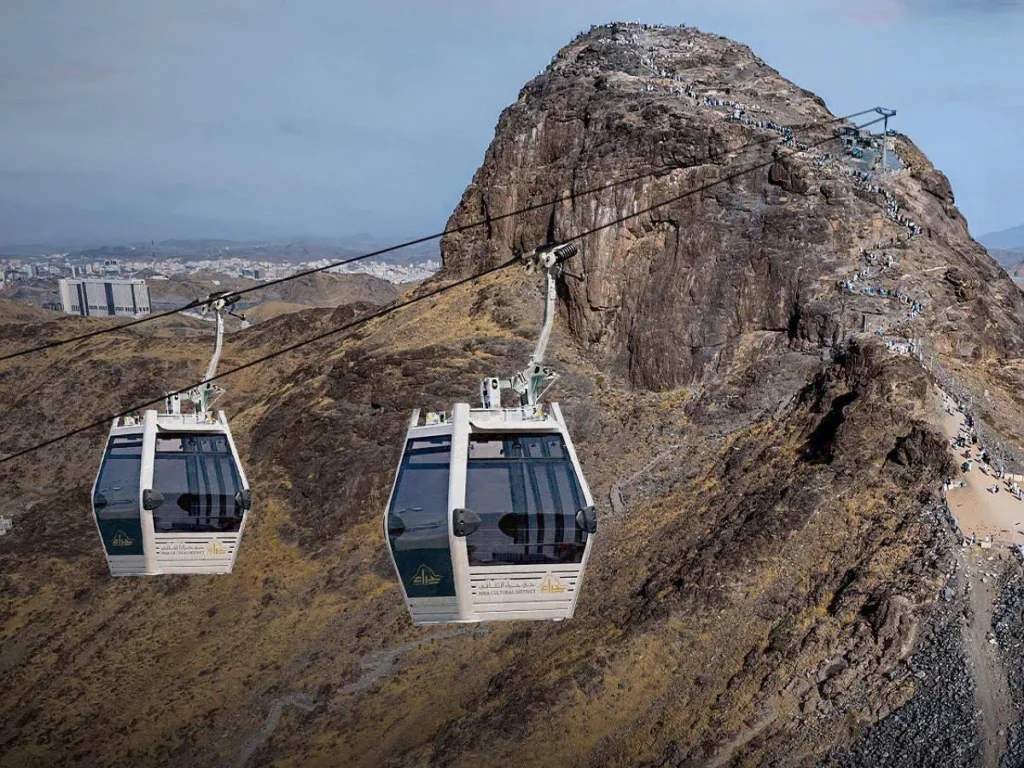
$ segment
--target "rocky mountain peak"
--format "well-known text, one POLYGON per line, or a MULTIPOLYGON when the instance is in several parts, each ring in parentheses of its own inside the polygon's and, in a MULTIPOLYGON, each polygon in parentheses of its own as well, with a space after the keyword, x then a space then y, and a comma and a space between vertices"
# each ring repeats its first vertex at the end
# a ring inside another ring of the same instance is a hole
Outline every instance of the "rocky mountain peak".
MULTIPOLYGON (((1020 764, 1024 685, 1021 623, 1024 577, 1009 549, 963 547, 944 480, 969 477, 977 497, 1022 503, 984 490, 992 476, 960 473, 948 438, 977 433, 995 456, 989 426, 1024 446, 1024 310, 1020 293, 969 235, 947 180, 904 135, 891 137, 894 166, 869 176, 870 138, 861 159, 846 155, 835 124, 799 130, 832 118, 820 99, 784 79, 742 45, 691 29, 614 24, 594 28, 567 45, 501 116, 493 142, 449 223, 454 227, 488 216, 490 223, 444 238, 441 283, 507 260, 511 252, 581 235, 581 253, 559 285, 560 315, 548 357, 563 375, 555 387, 601 518, 575 617, 562 623, 500 622, 474 627, 412 627, 382 533, 382 519, 412 408, 440 410, 475 399, 480 378, 514 371, 526 361, 541 316, 537 277, 513 269, 475 280, 339 335, 331 331, 372 309, 366 303, 288 313, 228 336, 221 368, 242 365, 304 338, 321 340, 229 377, 223 399, 255 502, 231 576, 111 579, 89 503, 106 433, 89 421, 194 381, 209 351, 168 319, 0 365, 0 401, 8 405, 0 452, 11 453, 77 426, 85 431, 40 453, 0 465, 0 513, 11 525, 0 539, 0 700, 1 765, 452 765, 907 767, 1020 764), (504 213, 572 192, 577 197, 503 220, 504 213), (636 176, 596 195, 579 192, 636 176), (971 427, 953 406, 970 405, 971 427)), ((63 317, 0 300, 0 354, 80 332, 91 319, 63 317)))
MULTIPOLYGON (((581 242, 585 281, 566 281, 564 311, 572 337, 590 353, 641 388, 669 388, 699 381, 729 365, 738 348, 758 333, 762 343, 835 348, 862 331, 921 340, 937 352, 971 360, 1022 354, 1024 298, 971 238, 946 178, 905 135, 887 136, 890 168, 870 164, 881 151, 881 139, 860 158, 847 155, 838 134, 856 123, 835 120, 820 98, 785 79, 741 44, 688 27, 610 24, 592 28, 563 48, 502 115, 485 159, 449 222, 449 228, 650 172, 647 177, 444 238, 442 249, 445 275, 462 276, 506 258, 511 251, 601 228, 581 242), (768 161, 772 165, 737 177, 734 172, 768 161), (629 215, 674 200, 632 219, 629 215)), ((879 117, 870 112, 858 118, 863 124, 879 117)))

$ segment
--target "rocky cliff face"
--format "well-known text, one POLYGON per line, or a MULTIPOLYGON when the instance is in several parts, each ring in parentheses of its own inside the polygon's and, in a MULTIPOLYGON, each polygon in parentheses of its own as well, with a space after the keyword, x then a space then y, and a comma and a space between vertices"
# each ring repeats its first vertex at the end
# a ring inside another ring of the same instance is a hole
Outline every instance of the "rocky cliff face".
MULTIPOLYGON (((959 630, 968 599, 939 486, 950 462, 936 423, 931 379, 917 359, 886 348, 903 335, 923 340, 929 355, 978 396, 978 409, 1011 445, 1017 439, 1024 317, 1020 294, 970 239, 945 180, 903 136, 895 144, 909 171, 871 182, 849 175, 844 162, 782 146, 723 153, 792 125, 829 118, 822 101, 781 78, 743 46, 693 30, 601 26, 571 43, 501 117, 493 145, 453 217, 454 225, 659 167, 653 178, 445 239, 443 281, 507 259, 510 250, 572 236, 770 157, 773 164, 582 240, 584 281, 564 280, 551 360, 564 374, 557 390, 598 502, 601 525, 576 619, 563 625, 501 624, 475 628, 411 628, 380 534, 380 522, 409 409, 475 399, 477 378, 520 368, 541 317, 538 284, 520 272, 499 273, 226 381, 225 401, 257 501, 235 573, 222 578, 110 580, 87 508, 103 434, 85 434, 34 458, 0 466, 0 511, 15 524, 0 544, 0 765, 185 765, 509 765, 646 766, 969 765, 981 760, 985 724, 974 718, 979 698, 959 630)), ((0 400, 8 404, 0 452, 186 383, 202 366, 202 349, 163 326, 0 365, 0 400)), ((232 365, 349 320, 359 306, 277 317, 229 339, 223 365, 232 365)), ((0 351, 69 332, 69 324, 1 304, 0 351)), ((829 136, 824 129, 795 137, 805 142, 829 136)))
MULTIPOLYGON (((484 162, 448 224, 452 227, 653 170, 649 178, 446 238, 442 245, 446 273, 460 276, 546 238, 567 238, 696 189, 690 196, 584 239, 582 261, 588 280, 565 283, 565 315, 574 338, 592 355, 639 387, 666 388, 690 384, 727 367, 746 336, 762 332, 833 347, 861 330, 879 330, 921 338, 937 350, 965 358, 1020 357, 1024 348, 1019 319, 1024 308, 1022 297, 969 235, 947 180, 905 136, 895 140, 895 150, 910 169, 868 182, 847 174, 856 167, 821 155, 843 156, 839 141, 803 153, 772 145, 741 149, 785 127, 821 123, 833 117, 820 99, 786 80, 743 45, 687 28, 647 29, 628 24, 597 28, 561 50, 546 72, 524 87, 517 102, 504 111, 484 162), (864 284, 900 292, 925 306, 912 322, 902 301, 860 294, 864 284), (775 156, 773 167, 700 191, 699 187, 775 156), (840 286, 866 267, 875 269, 851 293, 840 286)), ((836 133, 837 124, 796 134, 797 142, 811 143, 836 133)))

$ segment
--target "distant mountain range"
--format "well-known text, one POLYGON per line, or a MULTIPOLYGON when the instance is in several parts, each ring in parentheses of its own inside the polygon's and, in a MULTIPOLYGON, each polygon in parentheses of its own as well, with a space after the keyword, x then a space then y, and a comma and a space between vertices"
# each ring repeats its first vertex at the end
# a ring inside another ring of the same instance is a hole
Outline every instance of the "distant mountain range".
POLYGON ((1018 249, 1003 249, 987 247, 988 252, 993 259, 1003 267, 1008 269, 1024 261, 1024 248, 1018 249))
POLYGON ((1013 280, 1024 288, 1024 225, 1015 227, 998 232, 990 233, 979 238, 980 242, 984 245, 994 260, 1007 270, 1013 280))
POLYGON ((997 232, 989 233, 978 238, 978 241, 989 249, 1010 250, 1024 250, 1024 224, 997 232))
POLYGON ((990 251, 990 253, 1006 269, 1012 280, 1024 289, 1024 250, 1018 250, 1016 251, 990 251))

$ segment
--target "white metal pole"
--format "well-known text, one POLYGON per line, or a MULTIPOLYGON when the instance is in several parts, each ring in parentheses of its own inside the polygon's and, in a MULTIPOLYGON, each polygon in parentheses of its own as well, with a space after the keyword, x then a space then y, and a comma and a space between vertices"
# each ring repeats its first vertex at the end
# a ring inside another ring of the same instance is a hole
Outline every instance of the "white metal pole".
POLYGON ((557 294, 555 281, 552 268, 547 268, 545 277, 546 283, 544 317, 541 333, 531 360, 531 365, 539 365, 543 362, 553 326, 557 294))
POLYGON ((216 310, 217 322, 215 350, 207 368, 204 380, 208 380, 215 376, 222 348, 224 329, 224 325, 223 310, 216 310))
POLYGON ((882 172, 885 172, 888 168, 887 160, 888 138, 888 115, 884 115, 884 131, 883 135, 882 172))
POLYGON ((140 466, 139 501, 140 518, 143 546, 145 570, 145 574, 158 574, 159 570, 157 565, 154 522, 152 510, 146 510, 142 504, 143 491, 153 488, 155 464, 155 444, 157 433, 157 411, 148 409, 144 414, 143 423, 143 443, 140 466))
POLYGON ((452 416, 453 427, 450 458, 448 505, 447 513, 449 546, 458 612, 460 621, 474 620, 475 616, 473 607, 470 583, 470 567, 468 561, 468 550, 466 538, 455 536, 452 524, 453 511, 458 508, 464 508, 466 503, 467 466, 469 449, 470 418, 470 406, 465 403, 457 403, 453 405, 452 416))

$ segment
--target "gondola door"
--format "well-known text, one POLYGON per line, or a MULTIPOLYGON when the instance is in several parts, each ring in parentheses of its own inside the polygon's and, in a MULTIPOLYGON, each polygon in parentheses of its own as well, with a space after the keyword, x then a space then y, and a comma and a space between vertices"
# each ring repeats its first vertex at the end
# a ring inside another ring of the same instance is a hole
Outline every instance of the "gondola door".
POLYGON ((425 435, 412 432, 407 439, 386 517, 386 532, 397 572, 415 623, 450 620, 458 614, 455 578, 452 566, 448 521, 450 470, 452 451, 451 429, 428 430, 425 435))
POLYGON ((140 502, 140 471, 144 438, 140 429, 111 434, 94 487, 92 499, 97 526, 112 573, 137 570, 143 566, 144 550, 140 502))

